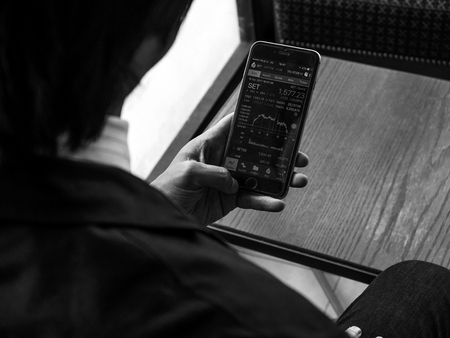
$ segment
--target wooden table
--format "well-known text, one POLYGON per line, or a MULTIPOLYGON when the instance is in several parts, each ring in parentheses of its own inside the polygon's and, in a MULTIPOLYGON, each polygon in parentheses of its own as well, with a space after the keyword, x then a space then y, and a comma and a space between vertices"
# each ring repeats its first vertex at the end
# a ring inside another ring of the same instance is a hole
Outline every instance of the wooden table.
MULTIPOLYGON (((374 274, 399 261, 417 259, 433 262, 450 268, 450 82, 323 57, 322 64, 300 150, 310 155, 310 165, 302 171, 310 178, 307 188, 291 190, 285 200, 287 204, 283 212, 274 214, 254 211, 236 210, 219 222, 216 229, 258 242, 286 248, 323 261, 374 274)), ((235 94, 222 111, 231 110, 236 99, 235 94)))

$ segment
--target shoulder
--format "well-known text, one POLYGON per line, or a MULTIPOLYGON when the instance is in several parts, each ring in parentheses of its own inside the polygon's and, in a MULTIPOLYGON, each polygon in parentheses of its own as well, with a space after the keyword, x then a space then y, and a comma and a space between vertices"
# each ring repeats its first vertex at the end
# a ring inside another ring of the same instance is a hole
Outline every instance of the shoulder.
POLYGON ((61 331, 70 330, 76 336, 87 336, 98 331, 113 337, 118 336, 207 337, 339 337, 339 333, 332 323, 306 300, 264 271, 243 259, 221 242, 207 233, 190 229, 181 230, 137 227, 114 227, 93 225, 73 226, 57 230, 53 227, 18 227, 2 228, 2 239, 11 240, 9 246, 3 241, 0 259, 4 273, 20 266, 20 272, 1 282, 0 287, 2 322, 16 324, 21 321, 27 329, 33 330, 32 318, 36 315, 44 316, 50 320, 38 328, 42 333, 55 328, 55 324, 61 331), (25 307, 32 309, 26 312, 20 311, 25 307))

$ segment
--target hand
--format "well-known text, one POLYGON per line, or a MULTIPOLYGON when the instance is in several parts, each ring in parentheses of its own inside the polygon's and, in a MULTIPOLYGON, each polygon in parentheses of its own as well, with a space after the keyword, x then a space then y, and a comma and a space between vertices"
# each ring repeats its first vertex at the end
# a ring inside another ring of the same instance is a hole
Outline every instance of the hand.
POLYGON ((358 338, 362 336, 362 332, 360 328, 355 326, 352 326, 345 331, 350 338, 358 338))
MULTIPOLYGON (((174 202, 205 225, 209 224, 221 218, 237 207, 274 212, 281 211, 285 205, 284 201, 269 197, 257 195, 242 191, 238 191, 239 187, 237 182, 225 168, 219 166, 222 159, 233 113, 222 119, 213 127, 184 146, 176 156, 166 171, 150 184, 158 189, 174 202)), ((299 173, 294 173, 291 183, 291 187, 304 187, 307 183, 307 177, 299 173)), ((299 151, 296 161, 296 167, 305 167, 308 163, 308 157, 299 151)))
MULTIPOLYGON (((362 337, 362 332, 360 328, 356 326, 352 326, 345 331, 350 338, 358 338, 362 337)), ((375 338, 383 338, 379 336, 378 336, 375 338)))

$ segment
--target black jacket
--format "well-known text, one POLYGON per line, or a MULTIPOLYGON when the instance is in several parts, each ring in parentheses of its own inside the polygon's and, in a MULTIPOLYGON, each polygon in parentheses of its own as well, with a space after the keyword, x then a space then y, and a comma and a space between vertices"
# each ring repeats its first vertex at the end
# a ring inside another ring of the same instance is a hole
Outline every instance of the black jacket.
POLYGON ((306 300, 261 269, 241 258, 219 239, 187 216, 158 192, 139 179, 119 169, 98 165, 58 159, 36 157, 0 166, 0 337, 306 337, 346 337, 318 310, 306 300))

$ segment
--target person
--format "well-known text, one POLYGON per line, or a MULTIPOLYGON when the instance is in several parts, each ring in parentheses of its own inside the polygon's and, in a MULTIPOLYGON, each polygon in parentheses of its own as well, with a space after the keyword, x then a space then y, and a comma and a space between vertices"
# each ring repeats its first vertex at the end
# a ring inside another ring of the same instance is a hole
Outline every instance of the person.
MULTIPOLYGON (((0 337, 99 337, 361 337, 407 337, 449 337, 449 270, 422 262, 407 262, 396 265, 383 272, 359 299, 348 308, 336 325, 302 296, 284 285, 271 275, 244 259, 204 226, 238 207, 277 212, 284 208, 283 201, 241 192, 231 175, 219 165, 231 119, 227 117, 184 147, 164 173, 149 185, 131 174, 126 140, 127 124, 118 118, 123 101, 146 71, 164 55, 174 39, 191 1, 126 1, 46 0, 24 6, 16 1, 4 0, 0 7, 0 337)), ((290 185, 300 188, 308 182, 304 175, 296 172, 290 185)), ((307 166, 308 157, 299 152, 296 166, 307 166)))

